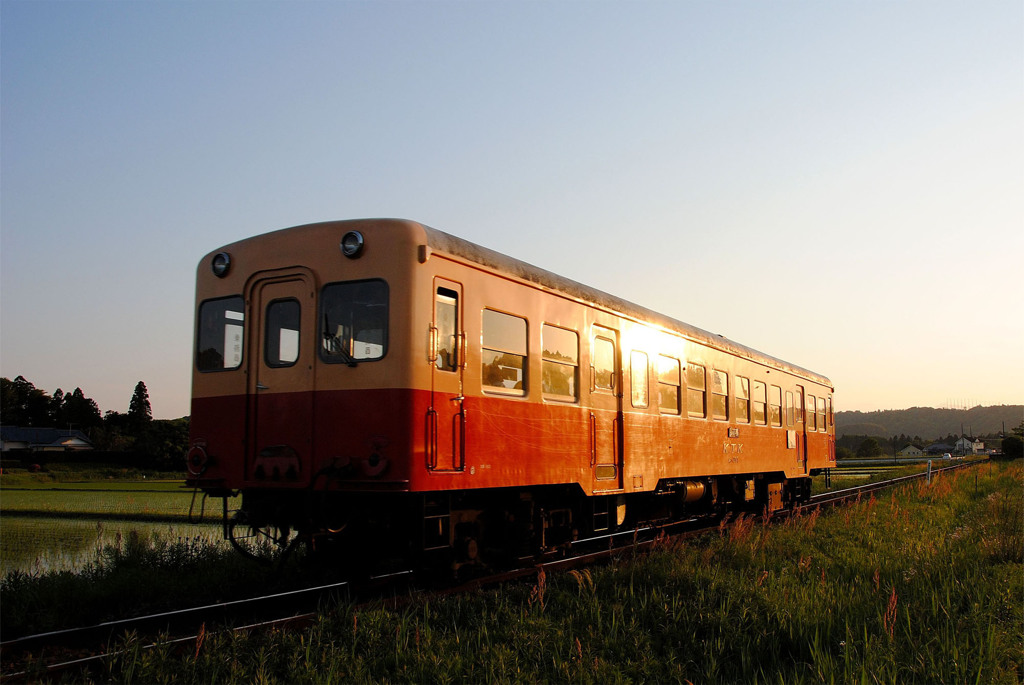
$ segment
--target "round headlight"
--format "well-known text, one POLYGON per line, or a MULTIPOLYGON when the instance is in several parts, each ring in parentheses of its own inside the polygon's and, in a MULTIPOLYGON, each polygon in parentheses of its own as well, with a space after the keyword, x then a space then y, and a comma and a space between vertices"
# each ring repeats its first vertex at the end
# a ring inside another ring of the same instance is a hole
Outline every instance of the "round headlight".
POLYGON ((212 270, 215 276, 221 278, 225 277, 230 269, 231 263, 231 258, 229 254, 225 252, 221 252, 214 256, 211 265, 212 270))
POLYGON ((350 231, 343 236, 340 243, 340 248, 343 254, 349 258, 354 258, 360 255, 364 245, 364 239, 361 233, 357 231, 350 231))

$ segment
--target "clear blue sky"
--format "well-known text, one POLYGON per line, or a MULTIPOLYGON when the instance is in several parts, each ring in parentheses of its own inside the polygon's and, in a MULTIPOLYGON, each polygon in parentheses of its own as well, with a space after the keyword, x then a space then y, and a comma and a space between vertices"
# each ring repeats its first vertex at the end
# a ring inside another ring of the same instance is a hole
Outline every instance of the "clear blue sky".
POLYGON ((105 410, 126 411, 137 380, 147 382, 156 418, 188 414, 195 264, 206 251, 249 235, 318 220, 383 216, 413 218, 831 376, 838 410, 1024 402, 1024 4, 1020 0, 941 2, 375 2, 1 2, 0 7, 0 161, 0 376, 24 376, 47 392, 79 386, 105 410))

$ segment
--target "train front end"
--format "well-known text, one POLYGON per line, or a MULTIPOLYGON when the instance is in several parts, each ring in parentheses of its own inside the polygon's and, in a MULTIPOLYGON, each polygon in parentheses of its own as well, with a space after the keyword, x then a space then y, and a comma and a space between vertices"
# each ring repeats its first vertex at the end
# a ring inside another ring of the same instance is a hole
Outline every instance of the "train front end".
POLYGON ((409 356, 411 311, 406 293, 423 231, 416 224, 386 220, 316 224, 277 231, 228 245, 207 255, 198 265, 190 445, 187 483, 224 502, 225 530, 232 539, 260 533, 281 544, 297 532, 308 537, 324 530, 345 527, 354 497, 336 492, 343 487, 370 492, 400 492, 408 489, 411 454, 412 365, 409 356), (229 498, 241 494, 241 505, 228 506, 229 498))

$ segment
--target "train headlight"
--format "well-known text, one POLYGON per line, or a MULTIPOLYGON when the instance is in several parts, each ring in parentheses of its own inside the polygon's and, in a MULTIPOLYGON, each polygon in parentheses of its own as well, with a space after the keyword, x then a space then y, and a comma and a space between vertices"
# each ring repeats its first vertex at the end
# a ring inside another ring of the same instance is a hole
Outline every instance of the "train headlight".
POLYGON ((357 231, 350 231, 343 236, 340 243, 340 248, 343 254, 349 258, 355 258, 360 255, 364 246, 364 239, 362 234, 357 231))
POLYGON ((195 445, 189 451, 187 455, 187 466, 190 474, 197 477, 204 474, 210 462, 210 458, 206 451, 202 445, 195 445))
POLYGON ((231 263, 231 258, 229 254, 225 252, 221 252, 213 257, 211 265, 212 270, 215 276, 222 278, 226 276, 230 269, 231 263))

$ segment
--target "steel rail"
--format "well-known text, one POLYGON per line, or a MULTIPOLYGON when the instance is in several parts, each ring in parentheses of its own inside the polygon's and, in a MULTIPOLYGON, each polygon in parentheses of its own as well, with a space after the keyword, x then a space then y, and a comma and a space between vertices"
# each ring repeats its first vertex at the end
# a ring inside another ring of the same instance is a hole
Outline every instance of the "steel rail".
MULTIPOLYGON (((836 491, 821 493, 812 497, 799 509, 813 508, 830 504, 838 504, 858 497, 868 493, 900 486, 929 477, 929 471, 924 471, 920 473, 903 476, 836 491)), ((935 468, 930 471, 932 475, 958 470, 988 462, 987 458, 962 462, 943 467, 935 468)))
POLYGON ((6 641, 0 642, 0 654, 8 655, 13 652, 29 652, 46 647, 57 647, 67 649, 85 648, 105 643, 115 637, 130 631, 146 633, 172 632, 186 625, 191 626, 242 617, 246 617, 250 620, 285 607, 305 606, 314 600, 318 602, 327 594, 347 589, 350 584, 346 581, 337 583, 214 604, 104 622, 96 625, 72 628, 25 636, 6 641))

